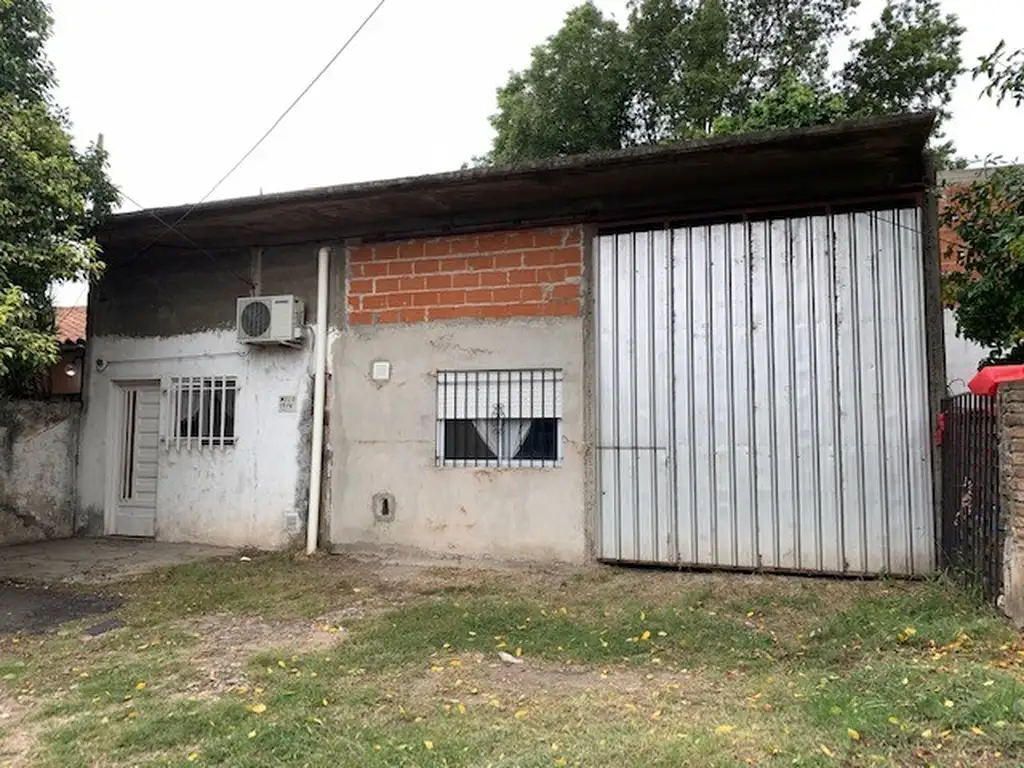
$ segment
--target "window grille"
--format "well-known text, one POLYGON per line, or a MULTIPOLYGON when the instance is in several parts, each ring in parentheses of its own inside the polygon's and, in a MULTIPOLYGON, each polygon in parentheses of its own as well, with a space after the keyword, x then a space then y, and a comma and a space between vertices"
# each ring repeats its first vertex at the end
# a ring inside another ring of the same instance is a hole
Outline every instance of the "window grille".
POLYGON ((226 376, 209 376, 205 377, 179 377, 171 379, 169 391, 169 407, 167 447, 190 450, 194 447, 224 448, 235 444, 235 411, 237 388, 237 378, 226 376))
POLYGON ((437 379, 437 428, 436 461, 439 466, 466 467, 496 466, 501 467, 556 467, 562 462, 561 432, 562 416, 562 371, 555 369, 471 371, 439 371, 437 379))

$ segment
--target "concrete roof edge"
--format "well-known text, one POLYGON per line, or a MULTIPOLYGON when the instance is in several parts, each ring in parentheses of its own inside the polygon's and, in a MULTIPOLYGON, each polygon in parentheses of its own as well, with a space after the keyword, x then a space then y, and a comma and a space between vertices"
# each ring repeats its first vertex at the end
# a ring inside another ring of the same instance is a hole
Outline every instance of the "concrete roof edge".
POLYGON ((158 218, 171 222, 185 215, 214 214, 307 202, 322 201, 479 183, 507 181, 550 173, 594 170, 623 164, 651 163, 687 155, 722 152, 743 148, 754 148, 834 136, 904 130, 921 137, 922 151, 936 119, 934 110, 857 120, 850 120, 805 128, 764 131, 703 139, 658 146, 647 146, 552 158, 540 161, 508 166, 470 168, 456 171, 310 188, 264 195, 240 197, 201 203, 146 209, 113 215, 100 230, 128 230, 137 224, 158 218))

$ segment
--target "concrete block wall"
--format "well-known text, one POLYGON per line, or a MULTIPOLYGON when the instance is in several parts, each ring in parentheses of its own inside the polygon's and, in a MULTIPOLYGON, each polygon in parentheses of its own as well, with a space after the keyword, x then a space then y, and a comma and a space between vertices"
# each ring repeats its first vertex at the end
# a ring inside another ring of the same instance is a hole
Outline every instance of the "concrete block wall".
POLYGON ((329 538, 334 551, 392 552, 406 558, 456 558, 583 562, 587 555, 587 439, 584 416, 587 385, 584 359, 585 245, 582 227, 570 227, 501 232, 349 247, 346 283, 347 323, 333 346, 329 438, 330 471, 329 538), (543 369, 563 371, 562 464, 545 468, 438 466, 437 371, 445 370, 543 369), (373 498, 387 493, 395 505, 386 521, 374 515, 373 498), (370 375, 377 361, 390 362, 390 378, 376 381, 370 375))
POLYGON ((75 402, 0 401, 0 546, 69 537, 73 534, 76 503, 76 467, 81 406, 75 402))
POLYGON ((465 319, 578 316, 580 307, 582 264, 582 231, 580 227, 563 227, 368 245, 352 248, 348 253, 349 277, 347 284, 348 321, 350 325, 386 324, 465 319))

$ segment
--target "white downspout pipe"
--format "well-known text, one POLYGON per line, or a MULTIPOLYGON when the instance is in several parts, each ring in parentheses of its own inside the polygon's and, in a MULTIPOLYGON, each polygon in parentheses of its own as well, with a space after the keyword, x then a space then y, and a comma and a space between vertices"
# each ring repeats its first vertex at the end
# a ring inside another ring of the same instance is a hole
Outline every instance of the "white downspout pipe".
POLYGON ((307 526, 306 531, 306 554, 310 555, 316 552, 318 535, 322 491, 323 451, 325 404, 325 390, 327 355, 328 286, 331 249, 327 247, 321 247, 318 252, 318 272, 315 338, 315 361, 313 431, 312 439, 307 526))

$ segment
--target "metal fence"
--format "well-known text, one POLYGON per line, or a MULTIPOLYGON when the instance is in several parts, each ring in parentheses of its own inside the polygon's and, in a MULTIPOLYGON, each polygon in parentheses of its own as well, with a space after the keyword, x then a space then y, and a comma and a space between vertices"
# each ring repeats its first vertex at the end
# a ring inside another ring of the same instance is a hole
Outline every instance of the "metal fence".
POLYGON ((943 463, 942 550, 943 565, 971 586, 981 591, 986 600, 995 600, 1002 590, 1002 574, 1003 525, 1000 512, 998 434, 996 400, 992 397, 983 397, 967 393, 945 399, 942 404, 941 442, 943 463))

